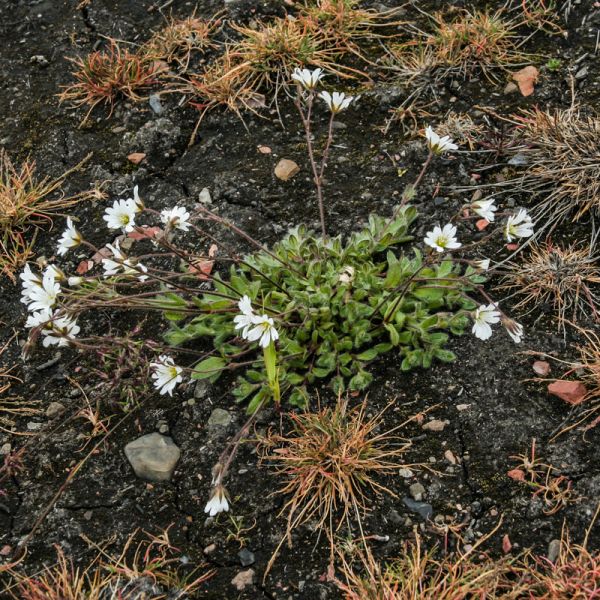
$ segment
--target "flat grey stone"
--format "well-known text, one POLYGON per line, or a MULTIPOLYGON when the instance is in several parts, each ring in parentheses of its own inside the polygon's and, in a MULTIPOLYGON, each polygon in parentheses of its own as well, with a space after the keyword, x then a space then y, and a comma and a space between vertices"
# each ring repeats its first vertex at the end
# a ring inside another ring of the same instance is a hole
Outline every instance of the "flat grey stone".
POLYGON ((230 424, 232 419, 231 414, 227 411, 223 409, 219 408, 215 408, 212 412, 208 420, 208 425, 214 427, 226 427, 230 424))
POLYGON ((412 499, 413 498, 405 497, 403 499, 404 504, 411 510, 419 514, 423 519, 427 520, 431 517, 433 513, 433 509, 431 505, 427 503, 423 502, 419 502, 412 499))
POLYGON ((127 444, 125 448, 125 455, 139 478, 155 482, 170 481, 176 464, 180 456, 180 451, 171 438, 155 432, 141 437, 127 444))
POLYGON ((65 412, 66 408, 61 403, 53 401, 48 406, 46 410, 46 415, 49 419, 53 419, 61 415, 65 412))
POLYGON ((252 565, 255 561, 255 557, 254 553, 250 551, 247 548, 243 548, 238 554, 240 560, 241 566, 246 567, 252 565))

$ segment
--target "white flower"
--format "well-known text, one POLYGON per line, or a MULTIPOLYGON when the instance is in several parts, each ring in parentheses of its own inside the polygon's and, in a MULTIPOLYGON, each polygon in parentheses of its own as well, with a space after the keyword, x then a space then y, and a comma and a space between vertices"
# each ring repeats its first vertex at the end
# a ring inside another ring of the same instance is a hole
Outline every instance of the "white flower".
POLYGON ((70 287, 73 287, 81 285, 84 281, 84 278, 79 276, 69 276, 67 282, 70 287))
POLYGON ((53 312, 51 309, 45 309, 33 313, 29 315, 25 325, 26 328, 32 328, 37 327, 48 322, 52 318, 53 312))
POLYGON ((349 265, 343 268, 339 276, 339 281, 344 284, 349 284, 354 280, 355 274, 355 268, 349 265))
POLYGON ((481 305, 475 312, 473 317, 474 319, 474 324, 471 332, 478 338, 482 340, 486 340, 490 338, 492 334, 491 324, 495 324, 499 322, 501 314, 493 303, 488 305, 481 305))
POLYGON ((334 92, 331 95, 328 91, 323 91, 319 93, 319 97, 323 99, 331 111, 332 113, 336 114, 346 109, 354 98, 355 97, 347 96, 342 92, 334 92))
POLYGON ((55 279, 54 274, 47 270, 43 277, 41 285, 38 285, 29 289, 29 303, 28 310, 33 311, 51 309, 56 303, 57 297, 61 290, 60 285, 55 279))
POLYGON ((150 363, 150 367, 155 370, 151 377, 155 379, 154 386, 159 390, 161 395, 168 393, 171 397, 174 388, 179 382, 183 381, 182 373, 183 369, 175 364, 172 358, 166 355, 160 355, 157 362, 150 363))
POLYGON ((434 227, 433 231, 427 233, 424 242, 438 252, 443 252, 448 249, 455 249, 460 247, 461 245, 456 238, 456 232, 457 230, 455 226, 451 224, 446 224, 443 229, 438 226, 434 227))
POLYGON ((486 259, 478 260, 479 261, 474 261, 473 264, 476 268, 482 271, 486 271, 489 269, 491 260, 487 258, 486 259))
POLYGON ((105 276, 110 276, 118 274, 122 270, 125 275, 137 275, 140 281, 145 281, 149 277, 146 275, 139 275, 140 270, 145 273, 147 272, 147 267, 140 263, 135 263, 135 269, 134 264, 120 249, 119 241, 116 241, 114 245, 108 244, 106 245, 111 251, 115 260, 107 258, 102 259, 102 262, 105 276))
POLYGON ((31 302, 31 290, 42 285, 42 280, 41 276, 33 272, 28 264, 26 264, 23 272, 19 276, 22 281, 22 291, 21 302, 28 304, 31 302))
POLYGON ((254 327, 246 332, 244 336, 248 341, 254 341, 259 340, 259 345, 264 348, 267 348, 271 342, 275 342, 279 337, 278 333, 274 325, 273 319, 264 314, 260 316, 255 315, 251 317, 251 322, 254 327))
POLYGON ((103 219, 107 222, 107 226, 111 229, 123 229, 124 232, 130 232, 134 230, 135 226, 135 217, 138 207, 133 199, 128 199, 126 200, 119 200, 114 201, 113 206, 106 209, 103 219))
POLYGON ((59 268, 54 265, 48 265, 44 271, 43 275, 49 274, 50 276, 54 277, 55 280, 59 282, 63 282, 67 280, 67 277, 63 271, 59 268))
POLYGON ((60 255, 65 255, 70 248, 78 246, 81 242, 82 238, 80 234, 74 226, 71 217, 67 217, 67 229, 63 232, 62 236, 59 240, 57 253, 60 255))
POLYGON ((473 203, 471 207, 475 213, 490 222, 493 222, 495 218, 495 213, 498 209, 494 203, 494 199, 489 200, 480 200, 473 203))
POLYGON ((457 150, 458 146, 453 142, 449 136, 440 137, 429 125, 425 131, 425 135, 430 151, 436 154, 441 154, 447 151, 457 150))
POLYGON ((229 504, 227 498, 227 493, 224 486, 220 485, 215 486, 212 492, 209 500, 205 507, 204 512, 209 514, 211 518, 222 512, 227 512, 229 509, 229 504))
POLYGON ((245 294, 238 303, 238 306, 241 314, 234 317, 235 329, 242 329, 242 337, 247 339, 248 332, 253 323, 252 319, 255 316, 252 307, 250 298, 245 294))
POLYGON ((506 240, 509 242, 516 238, 527 238, 534 234, 532 220, 525 209, 520 209, 516 215, 509 216, 505 227, 505 232, 506 240))
POLYGON ((515 343, 520 343, 523 336, 523 327, 518 323, 512 319, 505 317, 501 320, 506 330, 515 343))
POLYGON ((138 186, 136 185, 133 189, 133 201, 136 207, 135 212, 140 212, 144 210, 145 206, 138 193, 138 186))
POLYGON ((175 207, 169 210, 163 210, 161 213, 161 220, 164 224, 183 231, 188 231, 191 223, 188 222, 190 215, 184 207, 175 206, 175 207))
POLYGON ((319 82, 323 77, 323 69, 319 68, 314 70, 295 68, 291 76, 291 78, 300 84, 307 90, 314 90, 319 82))
POLYGON ((80 327, 77 325, 75 320, 65 315, 61 317, 55 318, 42 329, 42 335, 44 336, 43 345, 45 347, 56 345, 60 347, 68 345, 70 340, 74 338, 80 331, 80 327))

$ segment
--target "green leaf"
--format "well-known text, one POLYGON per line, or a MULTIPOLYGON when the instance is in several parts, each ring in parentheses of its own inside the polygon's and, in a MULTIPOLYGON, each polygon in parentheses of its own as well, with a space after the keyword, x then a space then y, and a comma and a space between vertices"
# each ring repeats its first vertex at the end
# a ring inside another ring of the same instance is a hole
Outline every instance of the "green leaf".
POLYGON ((434 356, 439 360, 446 363, 456 361, 456 356, 454 352, 448 350, 437 348, 434 352, 434 356))
POLYGON ((215 380, 227 366, 226 361, 221 357, 214 356, 204 360, 198 363, 194 366, 191 378, 196 380, 207 379, 211 379, 215 380))
POLYGON ((368 362, 373 360, 377 357, 378 353, 376 349, 375 348, 371 348, 367 350, 357 355, 356 354, 356 359, 360 361, 368 362))

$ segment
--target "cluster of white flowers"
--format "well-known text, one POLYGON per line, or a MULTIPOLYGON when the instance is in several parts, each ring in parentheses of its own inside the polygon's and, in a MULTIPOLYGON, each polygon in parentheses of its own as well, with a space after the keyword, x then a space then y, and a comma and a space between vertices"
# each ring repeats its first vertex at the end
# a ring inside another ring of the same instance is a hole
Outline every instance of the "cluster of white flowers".
POLYGON ((166 355, 160 355, 157 361, 149 364, 153 370, 152 377, 155 380, 154 385, 159 391, 161 395, 168 394, 172 396, 173 391, 177 384, 184 380, 182 375, 183 369, 175 364, 172 358, 166 355))
POLYGON ((235 329, 241 329, 241 337, 249 341, 255 341, 259 340, 259 345, 263 348, 267 348, 271 342, 275 342, 279 337, 277 330, 274 325, 273 319, 264 314, 259 316, 254 313, 250 298, 245 295, 238 301, 238 306, 241 314, 234 317, 235 329))
POLYGON ((41 327, 41 333, 43 337, 43 346, 47 347, 52 345, 65 346, 80 332, 80 328, 74 319, 67 315, 54 316, 54 312, 61 289, 60 281, 65 281, 66 277, 62 271, 53 265, 49 265, 42 274, 35 274, 27 263, 20 277, 22 284, 22 292, 21 301, 26 304, 30 314, 26 322, 26 328, 41 327))
POLYGON ((113 244, 107 244, 107 248, 112 252, 113 258, 106 258, 102 259, 103 270, 106 277, 116 275, 121 271, 126 275, 138 275, 138 279, 143 282, 149 277, 142 273, 147 273, 148 270, 146 266, 139 262, 135 262, 127 257, 122 251, 118 240, 113 244))
MULTIPOLYGON (((307 91, 313 92, 324 75, 322 69, 318 68, 314 70, 296 68, 290 77, 307 91)), ((330 93, 326 91, 322 91, 317 95, 322 99, 333 114, 336 114, 346 109, 355 98, 352 96, 347 96, 342 92, 336 92, 330 93)))

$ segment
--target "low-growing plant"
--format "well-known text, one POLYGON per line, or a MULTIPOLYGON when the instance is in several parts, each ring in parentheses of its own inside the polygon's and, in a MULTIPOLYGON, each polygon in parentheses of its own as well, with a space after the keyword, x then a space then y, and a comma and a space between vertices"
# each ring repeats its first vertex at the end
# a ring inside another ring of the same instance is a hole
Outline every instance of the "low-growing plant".
POLYGON ((85 124, 94 108, 102 103, 108 105, 110 116, 118 99, 122 97, 135 102, 143 101, 143 93, 157 81, 157 77, 162 69, 160 64, 144 53, 133 52, 113 39, 109 39, 107 48, 93 52, 81 58, 69 59, 75 66, 72 76, 75 82, 65 87, 59 95, 60 100, 76 108, 87 105, 89 108, 81 124, 85 124))
POLYGON ((501 9, 495 12, 485 11, 462 11, 456 16, 449 17, 441 13, 430 15, 431 31, 426 32, 416 29, 414 39, 390 47, 391 66, 402 71, 413 71, 417 74, 424 72, 443 78, 453 74, 468 77, 480 72, 489 78, 494 78, 494 69, 506 69, 522 62, 525 55, 518 50, 516 29, 517 23, 513 20, 505 19, 505 10, 501 9))
MULTIPOLYGON (((196 365, 192 377, 216 380, 221 373, 232 369, 242 349, 236 341, 231 302, 222 298, 232 290, 241 296, 246 295, 267 314, 280 318, 278 353, 281 388, 292 404, 306 405, 308 397, 307 385, 330 378, 335 392, 365 389, 373 379, 367 367, 380 355, 394 350, 403 357, 401 368, 428 367, 434 360, 451 361, 455 355, 445 348, 450 333, 460 335, 469 322, 465 312, 476 307, 464 294, 468 289, 460 278, 461 267, 449 259, 434 265, 416 249, 398 253, 398 247, 410 241, 409 227, 417 215, 415 208, 405 206, 388 226, 385 236, 380 237, 387 220, 371 215, 369 226, 344 240, 340 237, 324 239, 299 226, 269 251, 248 255, 239 266, 232 266, 227 278, 215 277, 214 288, 220 294, 204 293, 198 300, 199 314, 184 325, 176 324, 184 315, 177 315, 175 297, 169 317, 175 322, 166 340, 173 345, 183 344, 202 337, 211 337, 219 354, 196 365)), ((264 388, 265 372, 257 365, 238 380, 234 393, 238 401, 252 396, 249 412, 265 400, 268 389, 264 388)), ((472 268, 465 274, 479 284, 484 279, 472 268)))
POLYGON ((335 535, 343 525, 359 522, 372 506, 375 497, 385 493, 394 494, 377 480, 383 475, 395 471, 403 465, 402 458, 411 444, 397 435, 407 422, 401 424, 391 430, 381 432, 385 410, 372 417, 368 417, 366 400, 353 408, 348 408, 348 398, 340 398, 332 408, 324 408, 315 412, 289 413, 292 430, 290 434, 279 434, 271 431, 259 440, 262 459, 274 467, 278 476, 284 479, 283 487, 275 493, 286 495, 287 500, 281 512, 286 515, 287 523, 286 533, 270 562, 267 571, 273 563, 284 539, 292 546, 292 530, 309 521, 316 520, 315 528, 326 532, 333 552, 335 535))
POLYGON ((18 268, 32 255, 35 232, 45 224, 51 224, 53 216, 83 200, 90 199, 100 199, 104 196, 98 188, 69 196, 65 195, 61 189, 68 176, 77 171, 87 162, 91 154, 78 164, 56 178, 37 176, 35 162, 29 159, 24 160, 20 166, 15 165, 5 151, 0 150, 0 270, 14 280, 14 271, 18 268))
POLYGON ((218 15, 209 20, 198 18, 193 14, 185 19, 168 18, 166 25, 152 34, 150 38, 140 49, 140 53, 152 60, 163 60, 169 63, 177 63, 183 72, 187 71, 193 54, 203 55, 207 50, 216 48, 216 44, 212 38, 221 24, 218 15))
POLYGON ((599 305, 596 289, 600 283, 599 257, 596 253, 593 241, 590 245, 584 244, 574 244, 565 247, 547 241, 541 244, 533 243, 519 262, 507 262, 499 290, 510 292, 519 299, 515 309, 530 307, 531 311, 546 311, 550 306, 560 330, 564 332, 567 322, 576 322, 583 317, 590 317, 600 320, 599 305))

